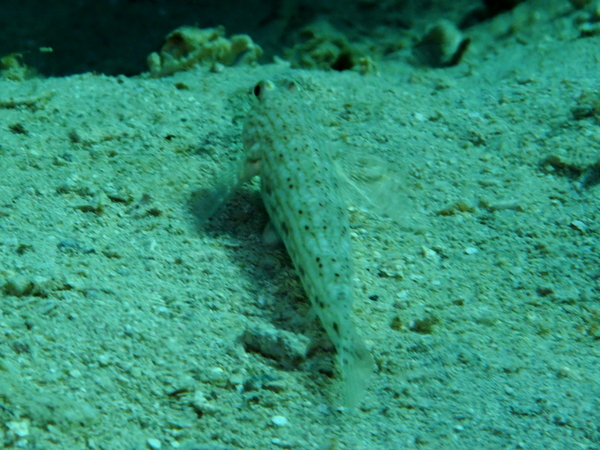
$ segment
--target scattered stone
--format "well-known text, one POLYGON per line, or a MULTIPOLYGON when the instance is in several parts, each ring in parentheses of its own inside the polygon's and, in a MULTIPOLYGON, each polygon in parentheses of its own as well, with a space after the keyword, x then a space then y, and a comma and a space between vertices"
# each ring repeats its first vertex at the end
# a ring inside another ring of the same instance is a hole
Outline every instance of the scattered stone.
POLYGON ((247 350, 257 352, 268 358, 276 360, 284 366, 296 366, 306 358, 310 341, 307 337, 286 331, 277 329, 273 326, 269 324, 259 323, 254 323, 246 330, 242 336, 242 340, 247 350))
POLYGON ((272 417, 271 420, 273 424, 280 427, 287 426, 289 425, 289 422, 287 418, 283 416, 278 415, 272 417))
POLYGON ((477 210, 475 208, 463 202, 457 202, 448 206, 437 212, 438 215, 445 216, 451 216, 455 215, 460 212, 464 213, 466 212, 473 213, 477 210))
POLYGON ((432 334, 434 330, 433 329, 435 324, 439 323, 439 319, 434 316, 428 316, 414 321, 413 321, 411 325, 409 326, 409 330, 420 334, 432 334))
POLYGON ((208 401, 200 391, 195 391, 191 403, 194 410, 199 417, 201 417, 206 414, 207 415, 213 415, 219 410, 212 402, 208 401))
POLYGON ((214 386, 225 387, 229 381, 229 377, 225 370, 219 367, 212 367, 203 373, 203 381, 204 381, 214 386))
POLYGON ((21 274, 13 274, 7 278, 4 287, 4 292, 8 295, 10 295, 18 297, 22 297, 30 294, 34 287, 34 283, 28 278, 21 274))
POLYGON ((600 35, 600 24, 598 23, 591 22, 587 22, 582 24, 578 27, 579 32, 582 37, 591 37, 600 35))
POLYGON ((587 226, 583 221, 579 220, 573 220, 570 224, 571 227, 583 233, 585 233, 587 230, 587 226))
POLYGON ((522 204, 521 200, 508 200, 506 201, 501 201, 485 204, 482 200, 482 206, 484 205, 488 211, 492 212, 509 210, 521 212, 526 211, 522 204))
POLYGON ((391 321, 390 324, 390 326, 393 330, 398 331, 402 331, 404 328, 404 324, 403 326, 402 320, 399 316, 395 316, 391 321))
POLYGON ((421 253, 424 258, 433 260, 437 260, 439 259, 439 255, 436 251, 425 246, 421 246, 421 253))
POLYGON ((148 447, 154 450, 159 450, 162 448, 162 444, 159 439, 153 438, 149 438, 148 440, 147 438, 147 443, 148 447))
POLYGON ((259 375, 253 376, 244 381, 243 386, 245 392, 247 392, 255 390, 259 390, 264 388, 266 384, 276 379, 274 376, 266 374, 259 375))
POLYGON ((403 267, 400 261, 388 261, 384 262, 377 267, 377 275, 382 278, 388 278, 403 279, 404 277, 403 271, 403 267))
POLYGON ((279 393, 284 391, 287 389, 287 385, 285 381, 277 379, 278 380, 271 380, 267 382, 263 385, 263 388, 270 391, 275 393, 279 393))
POLYGON ((8 429, 11 433, 19 438, 24 438, 30 435, 29 420, 23 420, 21 421, 11 421, 5 424, 8 429))

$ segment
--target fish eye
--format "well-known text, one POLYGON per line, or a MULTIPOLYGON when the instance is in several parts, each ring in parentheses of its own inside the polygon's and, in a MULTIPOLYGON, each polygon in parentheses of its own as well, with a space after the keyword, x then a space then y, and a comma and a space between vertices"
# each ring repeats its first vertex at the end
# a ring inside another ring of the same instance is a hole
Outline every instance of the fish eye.
POLYGON ((262 92, 262 83, 260 82, 258 83, 257 83, 253 89, 253 94, 259 99, 262 92))
POLYGON ((260 100, 263 100, 264 96, 267 95, 268 91, 274 91, 276 88, 272 82, 268 80, 261 80, 256 84, 252 90, 253 95, 260 100))

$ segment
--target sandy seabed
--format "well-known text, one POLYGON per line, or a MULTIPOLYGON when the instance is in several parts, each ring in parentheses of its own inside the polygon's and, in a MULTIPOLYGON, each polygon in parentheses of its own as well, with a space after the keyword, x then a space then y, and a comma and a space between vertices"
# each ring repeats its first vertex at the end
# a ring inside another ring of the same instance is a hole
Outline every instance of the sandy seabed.
POLYGON ((351 206, 356 285, 355 321, 377 360, 377 370, 362 406, 352 416, 340 409, 341 391, 332 350, 310 311, 285 249, 264 245, 260 234, 268 220, 254 181, 242 189, 209 227, 198 228, 195 199, 242 151, 240 133, 255 82, 289 70, 281 64, 229 68, 218 74, 201 69, 161 79, 110 77, 87 74, 63 78, 0 82, 0 441, 4 448, 59 449, 109 449, 180 448, 190 450, 259 449, 600 449, 600 268, 599 264, 600 168, 600 37, 578 38, 572 16, 542 17, 525 35, 496 40, 482 24, 462 64, 434 71, 391 59, 379 62, 377 74, 290 71, 304 82, 304 96, 321 113, 333 149, 356 156, 355 179, 367 185, 385 177, 394 188, 367 191, 387 215, 359 204, 351 206), (290 366, 245 347, 239 336, 250 326, 270 327, 316 343, 305 360, 290 366))

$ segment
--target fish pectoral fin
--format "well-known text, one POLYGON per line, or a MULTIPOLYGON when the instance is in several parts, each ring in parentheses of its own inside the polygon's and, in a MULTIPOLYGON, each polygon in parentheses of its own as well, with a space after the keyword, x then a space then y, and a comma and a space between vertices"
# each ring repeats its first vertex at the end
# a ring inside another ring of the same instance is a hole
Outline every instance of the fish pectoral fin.
POLYGON ((281 245, 283 242, 279 234, 270 220, 265 227, 262 234, 262 239, 265 244, 272 246, 281 245))
POLYGON ((357 151, 337 154, 336 167, 341 179, 346 201, 350 204, 381 216, 389 218, 395 222, 404 226, 408 225, 415 210, 414 205, 409 196, 406 182, 407 178, 400 167, 392 167, 389 163, 374 155, 363 154, 357 151))
POLYGON ((351 412, 355 409, 362 400, 366 392, 369 381, 375 370, 375 362, 371 353, 361 339, 357 335, 349 348, 342 348, 338 350, 338 358, 341 368, 342 376, 344 383, 344 406, 351 412))
POLYGON ((214 182, 211 186, 197 191, 194 199, 192 203, 192 212, 196 218, 200 226, 204 225, 207 221, 216 215, 219 211, 233 196, 240 186, 253 177, 258 174, 258 161, 245 160, 235 162, 224 172, 214 182))

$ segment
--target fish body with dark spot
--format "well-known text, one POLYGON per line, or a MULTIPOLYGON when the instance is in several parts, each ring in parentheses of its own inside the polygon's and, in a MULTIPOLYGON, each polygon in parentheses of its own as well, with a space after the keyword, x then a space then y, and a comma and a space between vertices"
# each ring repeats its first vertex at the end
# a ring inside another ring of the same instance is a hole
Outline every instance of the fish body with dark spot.
POLYGON ((325 138, 325 132, 315 118, 314 112, 303 99, 298 84, 289 78, 258 82, 253 91, 255 102, 244 125, 243 138, 245 153, 242 167, 235 170, 237 186, 257 174, 261 180, 261 195, 273 226, 283 241, 297 271, 307 295, 323 326, 336 349, 338 362, 344 383, 345 405, 350 409, 356 407, 364 395, 368 381, 374 369, 374 362, 371 354, 357 332, 352 317, 352 306, 354 293, 353 278, 353 262, 348 214, 333 159, 325 138))

